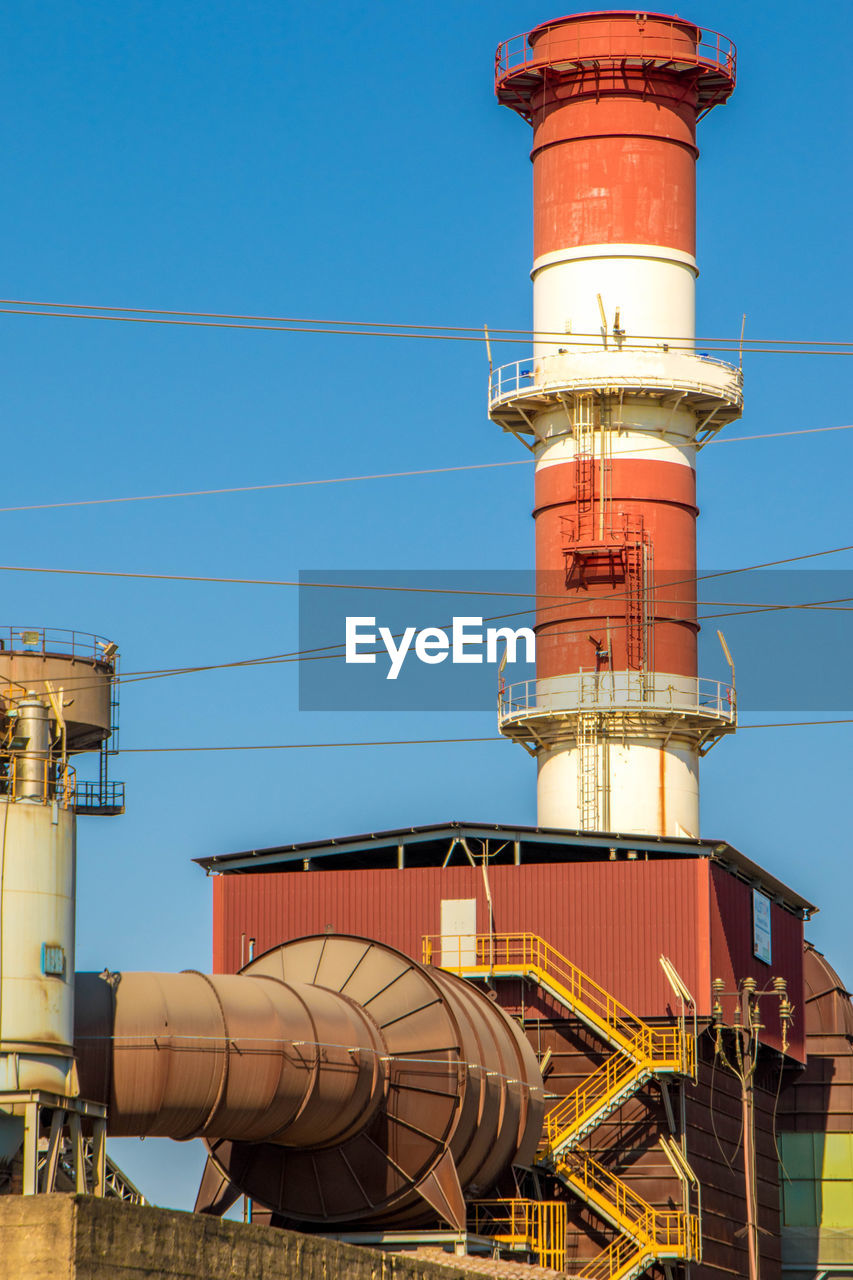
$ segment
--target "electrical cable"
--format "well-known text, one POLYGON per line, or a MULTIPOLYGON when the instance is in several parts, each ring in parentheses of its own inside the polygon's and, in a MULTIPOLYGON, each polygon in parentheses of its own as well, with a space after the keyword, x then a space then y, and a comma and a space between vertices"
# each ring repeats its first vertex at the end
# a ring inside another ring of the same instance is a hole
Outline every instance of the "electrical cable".
POLYGON ((853 724, 853 718, 841 718, 837 719, 792 721, 786 722, 751 724, 738 724, 738 731, 761 729, 774 729, 798 727, 829 726, 853 724))
POLYGON ((778 1164, 784 1178, 791 1184, 792 1181, 785 1166, 779 1146, 777 1124, 777 1114, 785 1065, 785 1054, 779 1051, 779 1071, 772 1115, 772 1132, 778 1164))
MULTIPOLYGON (((321 648, 295 651, 291 653, 213 664, 127 673, 118 678, 116 683, 129 684, 176 675, 203 673, 210 671, 255 666, 280 665, 303 661, 339 660, 343 655, 343 645, 339 643, 321 648)), ((751 606, 739 611, 716 614, 702 614, 697 616, 697 621, 702 622, 742 616, 749 617, 770 612, 803 610, 811 612, 826 611, 853 612, 853 606, 845 607, 820 603, 803 603, 766 606, 751 606)), ((588 633, 588 625, 570 630, 549 632, 550 637, 567 638, 588 633)), ((627 629, 628 623, 611 623, 611 632, 627 629)), ((378 649, 366 652, 381 656, 385 650, 378 649)), ((88 680, 89 676, 79 676, 80 681, 88 680)), ((96 686, 84 684, 83 688, 96 686)))
MULTIPOLYGON (((396 329, 392 327, 329 327, 318 321, 317 326, 286 323, 252 323, 224 320, 178 319, 156 314, 108 314, 92 312, 41 309, 37 309, 0 307, 0 314, 37 317, 195 328, 258 331, 336 336, 395 338, 439 342, 449 341, 481 344, 484 340, 483 334, 446 331, 434 332, 396 329)), ((823 356, 851 356, 853 351, 845 345, 833 343, 795 344, 793 340, 765 340, 773 345, 759 346, 735 340, 664 339, 656 336, 645 339, 621 340, 620 351, 648 351, 652 341, 656 352, 662 347, 667 350, 702 357, 703 353, 695 351, 696 342, 717 354, 751 354, 823 356), (786 347, 777 346, 778 342, 790 342, 786 347)), ((558 335, 562 345, 589 345, 591 341, 600 341, 601 333, 593 335, 558 335)), ((490 341, 518 346, 519 337, 496 337, 490 341)), ((362 326, 366 322, 353 322, 362 326)))
MULTIPOLYGON (((601 332, 579 334, 522 328, 500 328, 312 318, 151 308, 140 308, 0 298, 0 312, 15 315, 51 316, 56 318, 101 319, 133 323, 147 323, 237 328, 272 328, 278 331, 401 337, 483 342, 485 328, 495 342, 517 343, 522 339, 541 340, 551 337, 566 346, 601 341, 601 332)), ((621 348, 630 348, 635 341, 654 342, 672 347, 681 344, 692 351, 696 344, 719 350, 788 354, 853 354, 853 343, 816 339, 729 338, 683 335, 639 335, 621 341, 621 348)))
MULTIPOLYGON (((288 743, 233 745, 214 745, 122 748, 119 754, 147 754, 231 752, 345 748, 387 747, 460 744, 508 741, 498 735, 480 737, 439 738, 394 740, 346 741, 311 743, 288 743)), ((76 754, 98 754, 99 748, 92 748, 76 754)))
MULTIPOLYGON (((228 663, 168 669, 139 674, 136 678, 128 674, 119 678, 117 682, 131 683, 138 680, 241 666, 260 665, 271 665, 299 660, 310 661, 326 658, 340 658, 340 653, 326 653, 325 650, 340 650, 343 646, 339 643, 310 650, 296 651, 292 653, 257 659, 246 659, 228 663)), ((668 584, 674 586, 698 582, 721 576, 733 576, 738 574, 843 552, 853 549, 850 545, 738 568, 733 570, 696 575, 668 584)), ((149 578, 185 581, 242 582, 255 582, 256 580, 185 577, 174 575, 129 574, 102 571, 34 569, 27 567, 0 566, 0 570, 12 571, 107 576, 149 578)), ((429 588, 386 587, 377 589, 385 590, 433 592, 437 594, 480 594, 490 596, 510 595, 533 599, 537 598, 534 593, 504 593, 495 591, 471 593, 429 588)), ((324 586, 367 590, 372 588, 350 584, 310 584, 314 586, 324 586)), ((626 598, 626 592, 597 596, 597 602, 626 598)), ((298 582, 274 581, 270 583, 264 580, 263 585, 300 586, 298 582)), ((495 621, 520 615, 506 614, 493 617, 482 621, 495 621)), ((708 620, 716 615, 702 615, 700 620, 708 620)), ((762 606, 757 611, 768 611, 770 607, 762 606)), ((566 634, 582 633, 583 628, 566 634)), ((561 605, 553 607, 565 607, 567 603, 563 599, 561 605)), ((847 723, 845 721, 813 723, 847 723)), ((793 727, 793 723, 778 727, 793 727)), ((784 609, 795 606, 778 606, 784 609)), ((91 679, 87 676, 80 679, 91 679)))
MULTIPOLYGON (((143 580, 203 583, 227 585, 271 586, 293 588, 373 591, 394 593, 452 595, 536 599, 536 592, 512 592, 492 590, 323 582, 306 582, 290 580, 160 573, 137 571, 122 571, 11 565, 0 564, 0 572, 14 572, 66 576, 81 576, 143 580)), ((730 570, 695 575, 666 584, 673 586, 754 571, 852 551, 853 543, 810 553, 804 553, 730 570)))
POLYGON ((14 506, 0 507, 0 513, 7 513, 112 504, 117 504, 224 495, 296 488, 445 474, 449 473, 530 465, 532 459, 524 459, 392 472, 278 482, 197 490, 101 498, 71 500, 14 506))
MULTIPOLYGON (((523 598, 536 599, 535 593, 516 593, 492 591, 466 591, 457 589, 421 588, 398 586, 381 586, 373 588, 366 584, 302 583, 290 580, 238 579, 193 575, 169 575, 122 571, 55 569, 41 567, 0 565, 0 571, 150 580, 182 581, 252 585, 268 585, 294 587, 309 585, 313 588, 368 590, 428 594, 523 598)), ((674 586, 765 569, 853 550, 853 546, 848 545, 752 565, 730 570, 690 576, 667 585, 674 586)), ((625 598, 626 592, 596 598, 599 602, 611 598, 625 598)), ((496 616, 483 621, 491 621, 520 616, 516 613, 496 616)), ((566 607, 563 600, 553 608, 566 607)), ((341 649, 342 645, 338 644, 327 648, 341 649)), ((341 656, 333 654, 328 657, 341 656)), ((281 661, 294 660, 290 658, 281 661)))
MULTIPOLYGON (((713 1056, 710 1089, 709 1109, 713 1133, 719 1150, 730 1172, 734 1173, 733 1165, 726 1155, 721 1143, 716 1126, 714 1110, 714 1091, 718 1052, 717 1045, 713 1056)), ((733 1159, 737 1157, 740 1148, 743 1135, 743 1123, 741 1118, 741 1123, 736 1144, 733 1155, 733 1159)))
MULTIPOLYGON (((326 646, 252 658, 234 660, 226 662, 125 672, 115 677, 113 683, 117 685, 127 685, 180 675, 205 673, 213 671, 326 660, 340 660, 344 646, 339 642, 326 646)), ((748 605, 743 609, 714 614, 697 614, 696 621, 700 623, 734 617, 761 615, 772 612, 807 611, 853 612, 853 605, 843 605, 836 601, 821 601, 765 605, 748 605)), ((63 688, 77 693, 100 687, 102 681, 92 679, 91 672, 77 676, 64 676, 63 688)), ((588 633, 588 625, 569 630, 549 631, 550 637, 567 638, 588 633)), ((628 621, 619 623, 610 620, 611 633, 627 629, 628 621)), ((45 682, 32 678, 26 683, 29 688, 45 682)), ((368 651, 381 657, 385 649, 368 651)), ((739 603, 705 601, 704 604, 717 604, 739 603)), ((840 601, 853 600, 853 597, 843 597, 840 601)), ((23 690, 25 686, 11 680, 23 690)), ((399 633, 392 638, 399 640, 399 633)))
MULTIPOLYGON (((122 755, 137 754, 206 753, 354 748, 490 743, 510 742, 504 735, 484 736, 412 739, 256 744, 224 744, 189 746, 122 747, 118 753, 122 755)), ((738 731, 743 728, 761 729, 765 728, 796 727, 825 724, 829 725, 853 723, 853 718, 843 720, 789 722, 783 725, 765 724, 739 726, 738 731)), ((74 755, 99 754, 99 748, 92 748, 73 752, 74 755)))
MULTIPOLYGON (((216 671, 327 660, 341 660, 343 645, 339 643, 315 649, 298 650, 293 652, 217 663, 126 672, 112 679, 116 687, 190 674, 203 674, 216 671)), ((732 617, 800 609, 814 611, 829 607, 821 604, 800 604, 753 607, 731 613, 698 615, 700 622, 732 617)), ((90 672, 76 676, 66 675, 63 679, 63 691, 76 694, 101 687, 103 681, 93 679, 90 672)), ((586 634, 589 629, 585 626, 574 630, 549 632, 550 636, 564 638, 586 634)), ((41 680, 31 678, 24 684, 13 681, 22 690, 46 683, 47 679, 41 680)), ((611 633, 626 629, 628 623, 611 623, 611 633)), ((368 651, 381 658, 385 650, 368 651)), ((844 721, 818 721, 817 723, 847 723, 844 721)), ((743 728, 763 727, 742 725, 743 728)), ((852 606, 846 611, 853 612, 852 606)))
POLYGON ((760 440, 773 439, 790 436, 798 436, 846 430, 851 429, 851 423, 826 427, 806 428, 777 432, 763 433, 738 437, 722 437, 717 436, 710 440, 702 447, 705 448, 720 444, 742 443, 754 440, 760 440))
MULTIPOLYGON (((536 459, 524 458, 514 460, 478 463, 380 473, 298 480, 216 488, 99 498, 78 499, 0 507, 0 513, 13 513, 115 504, 122 504, 281 490, 295 488, 314 487, 391 479, 407 478, 534 465, 536 459)), ((704 447, 720 444, 727 444, 840 431, 853 430, 853 423, 725 438, 714 437, 704 447)), ((662 445, 653 445, 631 449, 631 456, 645 452, 657 452, 662 445)))

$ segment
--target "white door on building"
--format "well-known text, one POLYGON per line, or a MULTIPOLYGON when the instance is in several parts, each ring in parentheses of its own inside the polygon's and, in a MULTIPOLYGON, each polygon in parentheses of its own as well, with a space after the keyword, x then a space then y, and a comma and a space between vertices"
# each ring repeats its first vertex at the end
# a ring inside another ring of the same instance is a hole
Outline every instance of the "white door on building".
POLYGON ((441 965, 448 967, 459 967, 476 964, 476 899, 441 899, 441 948, 442 954, 441 965))

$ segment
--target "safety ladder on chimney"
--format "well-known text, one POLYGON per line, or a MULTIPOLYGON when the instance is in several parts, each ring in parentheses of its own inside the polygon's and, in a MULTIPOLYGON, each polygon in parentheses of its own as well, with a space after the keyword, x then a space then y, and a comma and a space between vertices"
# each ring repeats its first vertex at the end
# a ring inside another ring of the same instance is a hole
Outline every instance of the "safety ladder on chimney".
POLYGON ((576 483, 576 506, 579 523, 583 523, 584 517, 591 518, 594 500, 595 480, 595 405, 593 393, 582 393, 575 397, 573 415, 573 431, 575 443, 576 483))
POLYGON ((648 620, 647 563, 648 538, 646 534, 642 515, 623 513, 624 533, 623 556, 625 579, 626 607, 626 643, 628 667, 634 670, 645 671, 647 664, 647 642, 648 620))
POLYGON ((579 1272, 583 1280, 628 1280, 645 1272, 656 1260, 697 1259, 702 1255, 699 1216, 688 1211, 661 1211, 648 1204, 621 1179, 590 1156, 575 1149, 602 1122, 653 1077, 695 1075, 695 1036, 688 1034, 683 1018, 676 1025, 660 1028, 645 1023, 542 939, 528 933, 424 938, 424 963, 432 963, 440 956, 441 966, 471 980, 507 977, 531 979, 615 1050, 610 1057, 547 1113, 539 1158, 542 1165, 565 1183, 599 1215, 619 1232, 611 1245, 579 1272))
POLYGON ((580 712, 577 717, 577 746, 578 752, 577 775, 579 822, 581 830, 591 831, 600 830, 600 796, 601 792, 600 775, 600 744, 598 728, 599 716, 593 712, 580 712))

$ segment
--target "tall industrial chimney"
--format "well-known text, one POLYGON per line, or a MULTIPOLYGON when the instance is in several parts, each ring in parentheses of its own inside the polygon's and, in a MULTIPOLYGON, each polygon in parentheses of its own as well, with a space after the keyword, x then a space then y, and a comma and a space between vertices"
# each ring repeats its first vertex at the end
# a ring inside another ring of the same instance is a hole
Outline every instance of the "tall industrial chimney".
POLYGON ((533 126, 534 228, 534 345, 531 357, 491 371, 489 398, 490 417, 533 449, 536 461, 537 679, 501 690, 501 732, 522 742, 538 760, 538 822, 543 826, 675 836, 699 836, 698 758, 737 723, 733 688, 699 676, 697 668, 695 456, 701 445, 742 412, 741 371, 694 350, 696 121, 735 88, 735 49, 729 40, 677 18, 628 10, 557 18, 499 46, 496 61, 496 96, 533 126))

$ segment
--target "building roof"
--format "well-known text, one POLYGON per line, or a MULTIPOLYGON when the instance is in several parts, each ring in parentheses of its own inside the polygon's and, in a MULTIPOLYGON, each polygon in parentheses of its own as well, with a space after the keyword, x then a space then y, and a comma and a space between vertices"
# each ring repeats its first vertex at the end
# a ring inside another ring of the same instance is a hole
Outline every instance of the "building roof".
POLYGON ((499 850, 490 850, 490 862, 522 862, 592 861, 633 856, 652 859, 686 857, 711 859, 793 912, 810 917, 818 908, 726 842, 717 840, 594 832, 500 824, 454 821, 260 848, 194 859, 209 874, 232 874, 347 869, 390 866, 446 866, 459 848, 458 857, 472 856, 465 846, 467 839, 499 843, 499 850))

